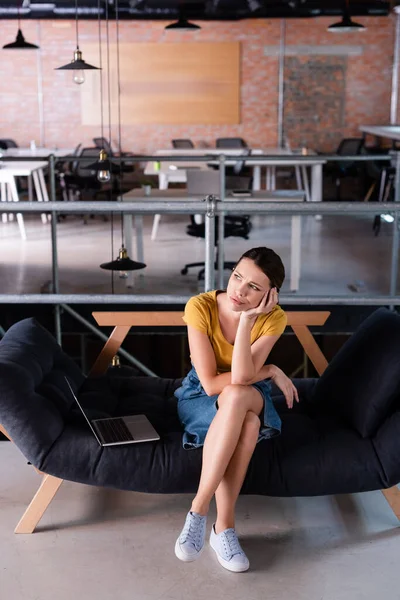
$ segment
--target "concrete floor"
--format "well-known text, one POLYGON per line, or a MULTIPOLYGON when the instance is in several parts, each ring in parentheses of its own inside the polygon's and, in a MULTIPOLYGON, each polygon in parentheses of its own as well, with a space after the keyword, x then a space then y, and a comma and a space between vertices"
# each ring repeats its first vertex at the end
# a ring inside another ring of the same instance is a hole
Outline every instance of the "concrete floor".
MULTIPOLYGON (((237 513, 237 529, 251 564, 250 570, 243 574, 230 573, 219 565, 208 546, 198 562, 184 564, 174 556, 174 544, 183 524, 191 499, 188 495, 150 495, 109 490, 64 482, 34 534, 14 535, 13 529, 38 487, 39 477, 11 443, 0 441, 0 598, 16 600, 69 600, 73 598, 133 600, 244 600, 292 600, 362 600, 389 597, 395 599, 400 597, 398 579, 399 523, 380 492, 332 497, 298 498, 239 497, 237 513)), ((207 529, 209 533, 214 514, 212 508, 207 529)))
MULTIPOLYGON (((388 293, 393 226, 383 222, 379 237, 372 235, 372 217, 348 216, 326 217, 320 222, 311 216, 302 218, 302 234, 300 294, 317 295, 358 294, 347 287, 361 281, 362 294, 388 293)), ((204 260, 204 240, 191 238, 186 233, 187 215, 163 215, 158 237, 154 242, 150 240, 152 217, 145 217, 144 241, 146 269, 136 274, 133 289, 127 289, 124 280, 114 275, 115 293, 194 295, 203 289, 197 280, 198 269, 193 269, 184 277, 180 271, 185 262, 204 260)), ((99 268, 99 264, 117 256, 120 243, 120 225, 118 216, 114 220, 114 249, 111 253, 111 224, 98 216, 85 226, 79 216, 69 216, 57 226, 61 293, 111 293, 111 273, 99 268)), ((28 240, 21 240, 16 222, 0 223, 1 288, 3 293, 40 293, 51 278, 51 256, 50 225, 41 223, 39 215, 25 215, 28 240)), ((290 217, 272 216, 252 216, 253 227, 249 240, 226 238, 226 259, 235 261, 245 250, 258 245, 266 245, 273 248, 281 255, 287 270, 287 277, 282 292, 289 290, 290 262, 290 217)))

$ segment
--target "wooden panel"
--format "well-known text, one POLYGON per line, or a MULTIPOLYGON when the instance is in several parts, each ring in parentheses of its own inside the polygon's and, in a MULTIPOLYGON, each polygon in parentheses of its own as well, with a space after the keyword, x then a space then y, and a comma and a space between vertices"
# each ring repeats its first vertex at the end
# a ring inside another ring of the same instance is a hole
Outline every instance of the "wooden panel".
MULTIPOLYGON (((109 311, 92 312, 92 314, 98 325, 103 326, 186 326, 182 319, 183 312, 177 311, 150 311, 146 312, 136 311, 117 311, 113 312, 109 311)), ((327 311, 290 311, 286 313, 289 326, 316 325, 323 325, 331 313, 327 311)))
MULTIPOLYGON (((240 89, 240 42, 230 43, 154 43, 120 44, 121 116, 122 125, 151 123, 156 124, 234 124, 240 121, 239 107, 240 89)), ((101 125, 100 80, 100 72, 85 71, 86 81, 81 87, 81 112, 83 125, 101 125)), ((118 83, 116 53, 116 44, 110 44, 109 54, 110 58, 111 119, 113 125, 118 124, 118 83)), ((104 124, 108 127, 108 82, 107 55, 105 43, 102 47, 103 115, 104 124)), ((85 61, 96 66, 100 65, 98 45, 85 44, 84 51, 85 61)))

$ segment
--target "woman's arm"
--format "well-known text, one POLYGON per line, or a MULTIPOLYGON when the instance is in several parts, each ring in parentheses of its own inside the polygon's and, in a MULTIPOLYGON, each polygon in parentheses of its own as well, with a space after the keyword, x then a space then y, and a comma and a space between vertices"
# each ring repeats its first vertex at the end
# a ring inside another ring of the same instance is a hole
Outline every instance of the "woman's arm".
POLYGON ((187 327, 189 344, 191 359, 203 388, 208 396, 218 394, 223 390, 225 386, 231 383, 231 373, 229 372, 217 375, 217 366, 214 351, 207 335, 193 327, 189 325, 187 327))
POLYGON ((276 289, 272 288, 262 299, 258 307, 240 313, 239 323, 235 339, 232 360, 232 383, 246 385, 252 382, 253 378, 257 375, 279 337, 278 335, 262 336, 251 346, 251 330, 256 320, 260 314, 268 314, 276 306, 278 299, 278 295, 276 289))
POLYGON ((251 331, 253 323, 248 319, 241 316, 236 336, 232 358, 232 365, 231 369, 232 375, 232 383, 238 384, 247 385, 253 381, 260 371, 275 344, 280 336, 276 335, 269 336, 265 335, 258 339, 251 346, 251 331))
MULTIPOLYGON (((214 352, 210 341, 207 335, 199 331, 192 326, 188 326, 188 335, 191 359, 203 388, 208 396, 215 395, 221 393, 225 386, 232 383, 231 371, 221 374, 217 374, 217 367, 214 352)), ((261 365, 259 370, 247 384, 255 383, 262 380, 275 377, 277 369, 274 365, 261 365)), ((261 348, 258 343, 263 339, 272 339, 265 336, 252 345, 256 347, 255 354, 257 363, 261 362, 261 354, 265 353, 265 349, 261 348)))

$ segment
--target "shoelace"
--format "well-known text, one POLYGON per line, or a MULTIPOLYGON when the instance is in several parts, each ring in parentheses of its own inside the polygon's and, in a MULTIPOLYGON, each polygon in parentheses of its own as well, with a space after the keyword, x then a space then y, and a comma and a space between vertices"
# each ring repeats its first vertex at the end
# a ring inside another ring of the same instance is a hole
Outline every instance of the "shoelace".
POLYGON ((242 554, 244 553, 241 547, 238 539, 234 529, 229 529, 224 532, 224 542, 226 542, 225 547, 228 546, 227 550, 229 550, 228 554, 232 557, 237 554, 242 554))
POLYGON ((195 515, 191 515, 186 524, 182 533, 181 542, 189 542, 193 544, 197 548, 201 539, 202 530, 201 523, 202 519, 195 515))

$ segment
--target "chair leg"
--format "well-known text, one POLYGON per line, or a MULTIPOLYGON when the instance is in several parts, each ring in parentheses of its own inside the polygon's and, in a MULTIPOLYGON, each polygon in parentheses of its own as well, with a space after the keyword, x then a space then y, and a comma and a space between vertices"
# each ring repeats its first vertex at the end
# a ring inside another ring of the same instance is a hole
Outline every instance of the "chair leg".
POLYGON ((336 201, 341 201, 341 180, 340 178, 336 178, 335 182, 336 188, 336 201))
POLYGON ((44 474, 41 484, 39 488, 15 529, 14 533, 29 534, 33 532, 59 488, 63 480, 48 474, 44 474))
POLYGON ((364 198, 364 202, 368 202, 374 191, 376 186, 376 181, 374 181, 371 185, 365 197, 364 198))
POLYGON ((153 221, 153 225, 151 235, 151 240, 153 241, 156 239, 161 216, 160 214, 155 214, 154 217, 153 221))
POLYGON ((191 263, 185 265, 183 269, 181 270, 181 274, 184 275, 188 273, 188 269, 192 267, 201 267, 205 265, 204 261, 201 262, 191 263))
POLYGON ((381 219, 380 215, 375 215, 373 222, 372 228, 375 236, 378 236, 380 231, 381 223, 381 219))
POLYGON ((400 489, 396 486, 387 489, 381 490, 392 510, 398 519, 400 520, 400 489))

